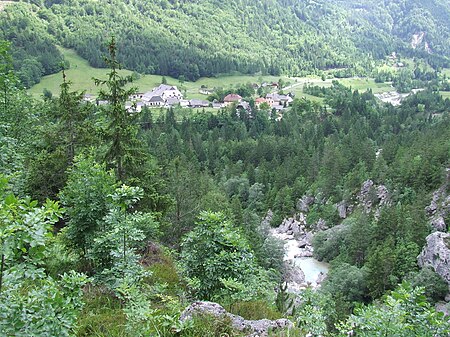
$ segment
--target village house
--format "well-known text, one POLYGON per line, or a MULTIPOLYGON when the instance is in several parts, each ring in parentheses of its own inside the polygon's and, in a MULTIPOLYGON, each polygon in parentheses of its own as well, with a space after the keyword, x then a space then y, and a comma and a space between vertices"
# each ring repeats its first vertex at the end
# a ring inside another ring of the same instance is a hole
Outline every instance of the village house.
POLYGON ((225 106, 228 106, 234 103, 238 103, 242 101, 242 97, 240 95, 236 94, 230 94, 226 96, 225 95, 224 102, 225 106))
POLYGON ((270 107, 271 105, 266 98, 264 98, 260 97, 255 100, 255 106, 258 108, 260 108, 260 105, 264 103, 267 103, 270 107))
POLYGON ((145 105, 143 102, 138 102, 130 103, 132 102, 127 102, 125 105, 126 110, 129 112, 138 112, 138 113, 142 111, 142 110, 145 105))
POLYGON ((225 107, 225 103, 215 101, 212 103, 212 107, 218 109, 224 108, 225 107))
POLYGON ((185 108, 189 107, 189 102, 190 104, 189 100, 182 99, 181 101, 180 99, 180 103, 179 103, 181 107, 185 108))
POLYGON ((95 101, 95 97, 91 94, 87 94, 87 93, 83 95, 83 101, 93 103, 95 101))
POLYGON ((144 104, 151 107, 160 107, 165 105, 165 103, 164 99, 160 96, 153 96, 146 100, 143 99, 144 104))
POLYGON ((169 107, 179 105, 181 100, 179 98, 175 97, 170 97, 166 99, 166 103, 165 106, 169 107))
POLYGON ((266 100, 267 102, 271 107, 282 106, 282 107, 290 105, 293 101, 292 97, 291 97, 287 95, 282 95, 275 93, 271 93, 266 95, 266 100))
POLYGON ((128 98, 132 101, 138 100, 142 99, 142 98, 144 94, 145 93, 135 93, 133 94, 128 98))
POLYGON ((239 110, 245 110, 250 111, 251 109, 251 107, 249 103, 245 101, 242 101, 236 105, 236 109, 239 110))
POLYGON ((191 99, 189 102, 189 106, 193 108, 200 108, 209 107, 209 101, 197 99, 191 99))
POLYGON ((179 104, 179 101, 183 98, 182 94, 176 86, 172 86, 164 84, 162 84, 151 91, 143 94, 141 98, 143 103, 148 106, 155 107, 159 107, 168 105, 168 101, 172 104, 179 104))

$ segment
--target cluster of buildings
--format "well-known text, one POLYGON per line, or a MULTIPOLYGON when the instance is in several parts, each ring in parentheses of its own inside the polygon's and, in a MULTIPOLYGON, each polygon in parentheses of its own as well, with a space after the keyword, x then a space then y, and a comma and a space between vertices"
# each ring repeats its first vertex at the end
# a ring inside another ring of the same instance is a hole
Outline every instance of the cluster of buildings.
MULTIPOLYGON (((210 102, 206 100, 198 99, 192 99, 190 100, 184 99, 182 94, 177 87, 165 84, 160 85, 147 93, 137 93, 131 96, 129 102, 127 102, 126 107, 129 111, 141 112, 143 107, 158 108, 169 108, 175 106, 179 106, 188 108, 203 108, 210 107, 220 109, 235 103, 238 109, 250 110, 250 104, 244 100, 239 94, 230 94, 224 97, 223 102, 210 102)), ((282 110, 291 104, 294 99, 289 95, 283 95, 276 93, 268 93, 265 98, 257 98, 254 103, 259 109, 264 102, 268 108, 274 108, 278 111, 282 110)), ((92 100, 92 95, 85 95, 85 100, 92 100)), ((105 102, 97 102, 97 104, 105 104, 105 102)))

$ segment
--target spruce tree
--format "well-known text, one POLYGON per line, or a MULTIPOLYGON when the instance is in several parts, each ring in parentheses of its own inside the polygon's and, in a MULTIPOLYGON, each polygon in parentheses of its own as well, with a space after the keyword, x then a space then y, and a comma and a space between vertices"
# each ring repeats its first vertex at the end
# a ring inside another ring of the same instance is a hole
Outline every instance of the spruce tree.
POLYGON ((63 68, 63 82, 60 86, 61 91, 58 102, 58 109, 60 114, 59 119, 60 133, 63 138, 62 142, 65 148, 67 157, 67 163, 69 167, 72 166, 77 145, 81 145, 85 142, 88 135, 89 126, 86 120, 87 114, 87 106, 81 104, 84 93, 82 92, 70 92, 71 82, 66 80, 66 75, 63 68))
POLYGON ((133 87, 129 89, 124 88, 127 84, 132 82, 132 76, 121 76, 119 73, 121 66, 116 57, 117 51, 115 39, 113 35, 108 47, 109 53, 109 58, 105 58, 106 63, 110 69, 107 80, 94 79, 96 86, 106 86, 106 90, 102 88, 99 93, 99 99, 107 101, 108 104, 105 110, 108 123, 104 136, 107 143, 107 150, 105 155, 105 159, 108 165, 114 169, 119 180, 123 181, 130 176, 128 170, 134 158, 139 156, 140 143, 137 138, 138 129, 135 121, 138 113, 130 112, 125 108, 125 104, 131 94, 136 93, 137 89, 133 87))

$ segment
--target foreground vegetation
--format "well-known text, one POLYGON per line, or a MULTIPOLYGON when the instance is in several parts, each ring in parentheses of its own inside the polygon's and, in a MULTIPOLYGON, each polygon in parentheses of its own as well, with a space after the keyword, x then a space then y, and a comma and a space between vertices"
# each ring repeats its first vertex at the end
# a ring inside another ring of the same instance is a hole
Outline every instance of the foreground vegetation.
POLYGON ((408 97, 400 107, 380 104, 370 91, 361 93, 334 81, 324 93, 325 106, 298 97, 281 118, 272 111, 263 109, 237 110, 234 105, 217 113, 195 113, 178 120, 178 109, 170 109, 156 117, 148 109, 139 114, 128 114, 123 105, 133 91, 128 85, 133 80, 131 74, 119 71, 114 40, 109 44, 108 73, 94 82, 101 87, 99 97, 111 103, 100 107, 82 101, 82 93, 73 91, 66 71, 57 97, 38 102, 27 95, 16 77, 6 43, 0 45, 1 124, 0 189, 1 248, 0 331, 3 335, 112 336, 198 336, 243 335, 231 328, 228 322, 206 316, 180 323, 179 314, 193 300, 212 300, 249 319, 289 317, 296 325, 286 336, 325 335, 346 337, 351 330, 359 336, 387 335, 410 336, 447 336, 450 328, 444 316, 436 313, 432 304, 446 296, 447 286, 433 270, 418 270, 416 258, 429 232, 424 211, 432 192, 443 184, 449 163, 450 133, 450 102, 435 92, 440 83, 431 83, 429 89, 408 97), (340 223, 334 203, 352 200, 367 178, 392 190, 392 205, 382 209, 379 216, 356 209, 347 220, 346 240, 315 240, 317 256, 332 263, 329 277, 319 292, 309 289, 292 296, 283 291, 282 245, 269 235, 269 224, 260 222, 270 208, 274 212, 270 223, 275 226, 295 212, 298 199, 305 195, 315 195, 317 200, 308 214, 308 228, 321 218, 332 228, 340 223), (296 296, 299 300, 295 307, 291 304, 296 296))

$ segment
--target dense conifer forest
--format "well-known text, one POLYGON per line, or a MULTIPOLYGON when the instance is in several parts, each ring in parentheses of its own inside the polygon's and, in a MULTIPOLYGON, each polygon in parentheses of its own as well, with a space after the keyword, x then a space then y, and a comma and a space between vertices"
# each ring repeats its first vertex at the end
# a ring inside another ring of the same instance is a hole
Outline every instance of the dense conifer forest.
POLYGON ((228 2, 206 1, 108 2, 87 0, 9 4, 1 13, 0 77, 0 336, 256 336, 251 324, 269 324, 264 319, 273 321, 267 336, 449 336, 448 304, 449 282, 448 265, 426 260, 431 237, 442 236, 442 251, 450 252, 448 225, 450 221, 450 101, 439 92, 449 87, 444 68, 448 61, 448 1, 232 1, 228 2), (257 90, 247 86, 248 108, 232 104, 220 109, 145 108, 139 113, 124 106, 137 89, 127 86, 134 78, 119 74, 121 66, 137 71, 195 79, 225 72, 319 74, 329 68, 345 68, 355 74, 370 70, 366 66, 395 52, 415 60, 414 74, 401 77, 410 68, 399 69, 394 80, 379 72, 380 81, 392 80, 398 91, 409 92, 418 85, 422 87, 395 105, 382 103, 371 91, 357 91, 334 80, 329 87, 304 86, 304 92, 323 101, 312 101, 298 95, 281 113, 267 104, 256 106, 257 90), (98 99, 108 104, 94 104, 84 99, 84 93, 72 90, 72 80, 62 71, 60 91, 35 100, 24 90, 45 75, 69 66, 62 64, 57 44, 73 48, 93 65, 105 67, 105 79, 91 79, 99 89, 98 99), (289 222, 302 221, 302 230, 310 236, 315 259, 328 263, 328 273, 319 288, 308 284, 291 292, 292 270, 284 261, 285 245, 273 235, 276 228, 289 222), (189 316, 184 310, 196 301, 211 301, 248 321, 237 324, 230 315, 205 314, 189 316), (415 49, 410 47, 412 35, 427 32, 415 49))

